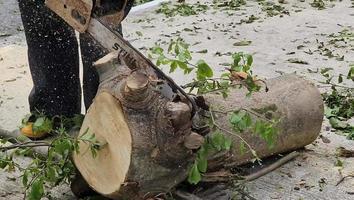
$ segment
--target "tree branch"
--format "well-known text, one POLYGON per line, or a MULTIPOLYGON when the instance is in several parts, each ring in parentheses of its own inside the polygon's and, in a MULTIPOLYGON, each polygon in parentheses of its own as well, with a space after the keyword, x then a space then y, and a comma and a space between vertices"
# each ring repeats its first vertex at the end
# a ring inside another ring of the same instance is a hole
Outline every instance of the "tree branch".
POLYGON ((25 148, 42 147, 50 147, 51 145, 51 144, 43 142, 37 142, 39 143, 34 143, 30 144, 32 143, 24 144, 26 143, 20 144, 16 144, 4 147, 0 147, 0 151, 6 151, 18 148, 25 148))
POLYGON ((252 181, 271 172, 280 167, 286 163, 300 155, 300 153, 296 151, 294 151, 283 157, 274 163, 264 168, 257 172, 247 176, 245 176, 243 182, 247 182, 252 181))
POLYGON ((237 134, 233 133, 233 132, 226 129, 217 124, 215 120, 212 112, 213 112, 211 108, 210 110, 209 110, 213 125, 220 130, 232 135, 233 135, 239 138, 249 149, 253 151, 253 149, 244 138, 237 134))

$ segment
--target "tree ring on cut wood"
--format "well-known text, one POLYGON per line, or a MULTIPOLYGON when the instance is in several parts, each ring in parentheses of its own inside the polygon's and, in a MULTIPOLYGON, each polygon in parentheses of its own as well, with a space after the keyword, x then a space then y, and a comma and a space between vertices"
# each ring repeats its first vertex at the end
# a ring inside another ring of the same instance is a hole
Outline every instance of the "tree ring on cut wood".
POLYGON ((98 141, 102 144, 101 149, 97 152, 97 156, 93 157, 90 150, 90 146, 86 143, 82 142, 79 143, 80 152, 73 155, 73 159, 76 166, 90 186, 95 189, 98 193, 108 197, 113 197, 118 195, 121 185, 125 183, 131 162, 132 146, 132 137, 127 123, 126 123, 122 107, 119 101, 110 94, 106 92, 102 92, 97 95, 86 116, 78 137, 88 131, 88 134, 95 134, 98 141))

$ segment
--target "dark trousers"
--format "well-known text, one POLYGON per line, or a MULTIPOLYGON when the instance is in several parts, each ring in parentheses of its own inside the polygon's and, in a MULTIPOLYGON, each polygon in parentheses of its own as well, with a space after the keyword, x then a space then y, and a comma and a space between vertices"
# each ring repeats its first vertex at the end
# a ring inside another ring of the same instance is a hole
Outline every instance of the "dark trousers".
MULTIPOLYGON (((38 111, 50 116, 61 115, 66 116, 70 116, 81 113, 81 91, 79 75, 79 60, 78 43, 75 35, 75 31, 69 26, 59 17, 50 11, 44 4, 44 0, 19 0, 19 5, 25 33, 28 47, 28 51, 29 65, 33 81, 33 88, 29 96, 30 112, 38 111)), ((84 34, 80 34, 80 46, 83 65, 83 88, 85 107, 88 108, 96 94, 99 83, 98 75, 91 63, 104 56, 106 52, 94 43, 88 35, 84 34)))

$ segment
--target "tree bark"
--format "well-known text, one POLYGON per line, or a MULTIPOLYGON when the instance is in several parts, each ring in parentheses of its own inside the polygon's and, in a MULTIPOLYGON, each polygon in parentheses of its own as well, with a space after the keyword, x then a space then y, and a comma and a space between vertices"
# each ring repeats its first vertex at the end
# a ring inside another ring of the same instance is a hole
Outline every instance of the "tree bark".
MULTIPOLYGON (((216 93, 205 95, 206 104, 210 105, 214 115, 215 121, 221 128, 233 132, 229 118, 233 111, 243 109, 255 114, 254 119, 265 121, 264 120, 278 119, 277 128, 278 133, 272 148, 268 145, 264 139, 250 131, 238 134, 256 151, 258 156, 262 158, 281 153, 287 152, 301 148, 313 142, 318 136, 320 132, 324 114, 324 107, 321 95, 317 88, 310 82, 296 75, 287 75, 275 78, 265 81, 270 91, 266 92, 264 88, 259 92, 255 93, 250 97, 246 97, 247 89, 232 89, 228 98, 224 99, 220 97, 220 95, 216 93)), ((233 146, 230 156, 224 166, 236 166, 250 162, 254 157, 249 149, 245 148, 246 152, 242 153, 240 147, 242 142, 239 137, 224 131, 225 134, 233 140, 233 146)))

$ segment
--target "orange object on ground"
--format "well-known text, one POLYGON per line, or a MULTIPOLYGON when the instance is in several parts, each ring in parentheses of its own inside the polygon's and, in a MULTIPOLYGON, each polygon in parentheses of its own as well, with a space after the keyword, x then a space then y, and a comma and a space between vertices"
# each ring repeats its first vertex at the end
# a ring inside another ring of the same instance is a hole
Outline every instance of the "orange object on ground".
POLYGON ((49 134, 47 132, 43 132, 33 131, 33 122, 28 122, 24 127, 20 129, 22 134, 26 136, 27 137, 34 139, 37 139, 45 137, 45 136, 49 134))

